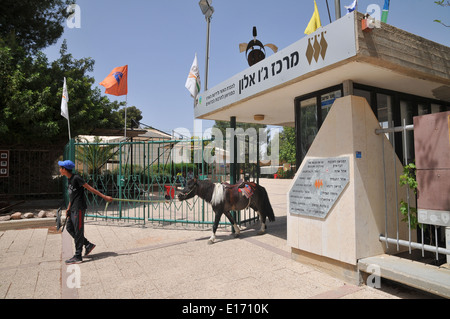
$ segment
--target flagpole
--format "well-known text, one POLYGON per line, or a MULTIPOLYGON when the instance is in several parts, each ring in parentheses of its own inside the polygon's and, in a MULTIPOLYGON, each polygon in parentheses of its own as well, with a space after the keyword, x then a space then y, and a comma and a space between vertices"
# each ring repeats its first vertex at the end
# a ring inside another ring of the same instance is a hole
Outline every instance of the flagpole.
POLYGON ((332 22, 329 6, 328 1, 328 0, 326 0, 327 7, 329 19, 330 21, 331 24, 332 22))
MULTIPOLYGON (((70 121, 68 118, 68 128, 69 138, 69 142, 71 139, 71 134, 70 125, 70 121)), ((68 114, 69 116, 69 113, 68 114)))
POLYGON ((340 0, 335 0, 335 14, 336 20, 340 19, 341 17, 341 7, 340 0))
POLYGON ((126 103, 125 106, 125 122, 124 135, 126 141, 127 135, 127 96, 126 94, 125 103, 126 103))
POLYGON ((68 126, 69 141, 70 143, 71 137, 70 122, 70 117, 69 108, 67 104, 67 114, 68 118, 67 116, 68 126))

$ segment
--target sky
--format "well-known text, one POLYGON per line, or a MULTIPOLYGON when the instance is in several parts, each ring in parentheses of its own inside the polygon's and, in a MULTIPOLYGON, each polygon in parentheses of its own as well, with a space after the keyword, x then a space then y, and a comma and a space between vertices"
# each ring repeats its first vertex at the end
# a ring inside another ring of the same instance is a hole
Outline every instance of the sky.
MULTIPOLYGON (((128 64, 128 95, 119 97, 107 95, 112 100, 127 101, 127 106, 135 106, 142 111, 143 118, 141 123, 169 133, 182 127, 192 132, 194 124, 194 100, 184 86, 195 55, 197 53, 203 92, 206 52, 206 21, 196 0, 128 0, 76 0, 80 10, 79 28, 66 25, 64 33, 57 43, 43 50, 51 62, 57 60, 63 39, 67 39, 68 51, 77 59, 89 57, 95 60, 94 71, 89 75, 95 78, 95 87, 99 87, 104 94, 104 88, 98 84, 116 67, 128 64)), ((313 13, 314 0, 211 0, 215 11, 211 19, 208 85, 209 89, 249 67, 244 54, 239 52, 239 44, 252 40, 253 25, 257 27, 259 40, 264 43, 274 43, 280 50, 305 37, 304 31, 313 13)), ((450 47, 450 29, 433 21, 437 19, 450 25, 450 7, 444 8, 434 4, 434 0, 391 0, 388 23, 406 31, 450 47)), ((323 27, 330 23, 326 0, 316 0, 323 27)), ((382 9, 385 0, 358 0, 358 11, 365 13, 370 4, 378 5, 382 9)), ((335 1, 328 0, 331 17, 331 21, 335 21, 335 1)), ((344 6, 350 5, 354 0, 341 0, 342 16, 347 12, 344 6)), ((213 125, 214 121, 202 120, 203 131, 213 125)), ((267 49, 268 56, 274 53, 267 49)))

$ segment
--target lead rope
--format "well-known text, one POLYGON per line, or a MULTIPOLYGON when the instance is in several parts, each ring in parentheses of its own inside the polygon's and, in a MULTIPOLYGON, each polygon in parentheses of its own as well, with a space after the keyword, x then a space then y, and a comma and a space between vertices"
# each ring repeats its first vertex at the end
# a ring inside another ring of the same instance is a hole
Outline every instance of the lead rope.
MULTIPOLYGON (((162 200, 141 200, 129 199, 125 199, 113 198, 113 201, 126 202, 131 202, 150 203, 162 203, 166 201, 162 200)), ((106 205, 104 210, 104 214, 99 214, 102 215, 106 215, 109 202, 106 202, 106 205)), ((193 187, 190 192, 186 194, 186 196, 190 194, 194 189, 193 187)), ((190 209, 191 207, 191 205, 186 201, 187 207, 188 205, 190 209)))

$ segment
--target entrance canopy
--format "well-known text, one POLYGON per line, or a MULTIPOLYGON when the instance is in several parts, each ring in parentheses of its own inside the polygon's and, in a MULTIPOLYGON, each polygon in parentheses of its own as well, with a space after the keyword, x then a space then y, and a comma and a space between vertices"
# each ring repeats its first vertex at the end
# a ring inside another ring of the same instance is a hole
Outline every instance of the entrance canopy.
POLYGON ((376 28, 369 31, 362 31, 361 22, 363 14, 353 12, 301 39, 295 43, 203 93, 199 94, 194 116, 199 119, 229 121, 232 116, 239 122, 286 126, 294 126, 294 101, 296 97, 350 81, 360 84, 396 91, 442 101, 450 102, 450 48, 422 38, 381 22, 381 28, 376 28))

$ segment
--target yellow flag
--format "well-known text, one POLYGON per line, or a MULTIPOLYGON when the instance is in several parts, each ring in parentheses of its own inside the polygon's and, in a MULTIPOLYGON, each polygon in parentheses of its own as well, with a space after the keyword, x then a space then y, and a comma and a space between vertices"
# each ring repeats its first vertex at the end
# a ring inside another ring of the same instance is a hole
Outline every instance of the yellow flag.
POLYGON ((309 35, 310 34, 315 31, 320 27, 321 27, 321 23, 319 13, 317 6, 316 1, 314 0, 314 8, 315 6, 314 12, 308 25, 304 32, 304 33, 309 35))

